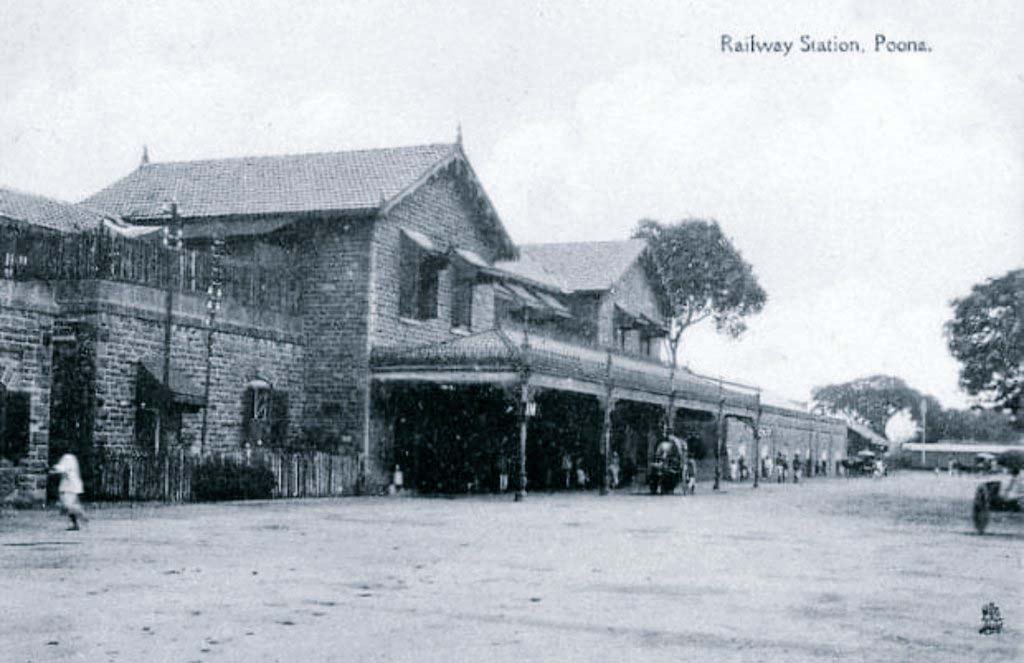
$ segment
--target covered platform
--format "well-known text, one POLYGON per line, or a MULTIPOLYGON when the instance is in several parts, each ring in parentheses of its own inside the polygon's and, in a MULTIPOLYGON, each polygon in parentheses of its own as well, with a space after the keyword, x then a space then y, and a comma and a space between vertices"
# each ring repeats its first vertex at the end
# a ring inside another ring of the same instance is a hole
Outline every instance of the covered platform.
POLYGON ((390 470, 403 463, 417 487, 442 492, 503 489, 507 480, 522 496, 527 485, 547 489, 571 486, 607 488, 609 462, 618 461, 620 481, 642 480, 650 450, 667 430, 698 443, 707 462, 720 468, 728 422, 739 423, 754 433, 765 415, 780 426, 822 435, 836 433, 837 421, 808 413, 766 405, 757 388, 702 376, 652 360, 550 338, 515 329, 493 329, 440 343, 408 348, 375 348, 371 355, 371 437, 379 443, 381 463, 390 470), (437 472, 452 465, 462 467, 459 478, 437 480, 437 472), (474 473, 464 461, 473 456, 485 456, 474 473))

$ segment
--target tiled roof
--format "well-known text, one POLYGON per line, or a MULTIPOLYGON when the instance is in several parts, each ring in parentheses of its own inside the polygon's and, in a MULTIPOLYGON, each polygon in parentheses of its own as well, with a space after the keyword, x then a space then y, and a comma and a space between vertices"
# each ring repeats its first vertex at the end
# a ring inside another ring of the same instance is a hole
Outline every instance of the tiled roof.
POLYGON ((520 251, 525 265, 539 265, 543 272, 557 280, 565 291, 597 291, 609 289, 629 268, 639 257, 646 245, 644 240, 534 244, 520 245, 520 251))
POLYGON ((532 259, 521 250, 518 260, 499 261, 494 264, 495 269, 534 283, 545 285, 556 291, 564 292, 568 291, 557 274, 547 269, 541 262, 532 259))
POLYGON ((0 217, 66 232, 76 232, 98 227, 106 216, 83 205, 66 203, 45 197, 0 187, 0 217))
POLYGON ((434 167, 460 152, 458 144, 433 144, 417 146, 353 151, 142 164, 137 170, 86 200, 90 205, 131 218, 148 218, 164 216, 166 202, 177 201, 180 216, 185 218, 285 213, 361 211, 375 209, 416 183, 434 167))

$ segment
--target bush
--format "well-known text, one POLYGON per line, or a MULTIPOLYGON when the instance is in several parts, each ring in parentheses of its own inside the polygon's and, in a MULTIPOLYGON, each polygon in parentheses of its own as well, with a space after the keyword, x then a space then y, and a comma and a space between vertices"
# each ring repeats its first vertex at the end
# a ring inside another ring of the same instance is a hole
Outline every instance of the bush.
POLYGON ((195 469, 192 479, 192 498, 197 501, 213 501, 259 499, 269 499, 276 485, 275 477, 267 466, 260 464, 246 465, 232 460, 215 458, 205 460, 195 469))

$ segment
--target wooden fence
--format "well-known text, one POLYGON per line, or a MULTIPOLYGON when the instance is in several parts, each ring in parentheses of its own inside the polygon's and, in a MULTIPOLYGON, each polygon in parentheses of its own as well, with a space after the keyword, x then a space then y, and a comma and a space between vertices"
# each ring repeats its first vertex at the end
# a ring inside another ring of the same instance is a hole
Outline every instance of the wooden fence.
POLYGON ((228 460, 243 464, 260 464, 269 468, 276 480, 273 498, 322 497, 353 494, 356 489, 359 470, 357 457, 314 451, 265 450, 206 455, 204 459, 180 449, 155 455, 140 453, 108 454, 98 460, 93 473, 93 484, 90 497, 100 500, 184 502, 192 500, 192 476, 203 460, 228 460))
POLYGON ((99 279, 133 283, 205 296, 210 285, 219 276, 223 296, 243 304, 288 313, 298 313, 301 302, 301 282, 298 274, 289 269, 266 267, 253 261, 217 256, 208 251, 171 249, 158 242, 122 237, 102 228, 75 234, 67 234, 35 226, 26 227, 0 224, 0 278, 10 280, 76 280, 99 279))

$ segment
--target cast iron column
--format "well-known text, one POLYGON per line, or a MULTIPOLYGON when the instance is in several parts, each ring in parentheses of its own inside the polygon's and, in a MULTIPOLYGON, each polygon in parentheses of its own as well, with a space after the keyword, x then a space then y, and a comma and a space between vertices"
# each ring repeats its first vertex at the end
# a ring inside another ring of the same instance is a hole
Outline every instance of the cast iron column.
POLYGON ((720 490, 721 468, 721 453, 722 439, 724 435, 724 404, 725 400, 723 392, 722 383, 720 378, 719 383, 719 404, 717 416, 717 425, 715 447, 715 465, 713 490, 720 490))
POLYGON ((754 428, 754 441, 753 468, 754 472, 753 485, 755 489, 759 487, 759 477, 761 470, 760 445, 760 435, 762 408, 761 403, 761 395, 759 389, 756 394, 756 416, 754 428))
POLYGON ((527 468, 526 460, 527 446, 529 393, 528 375, 524 370, 520 389, 519 418, 518 477, 514 501, 521 501, 526 498, 527 468))

